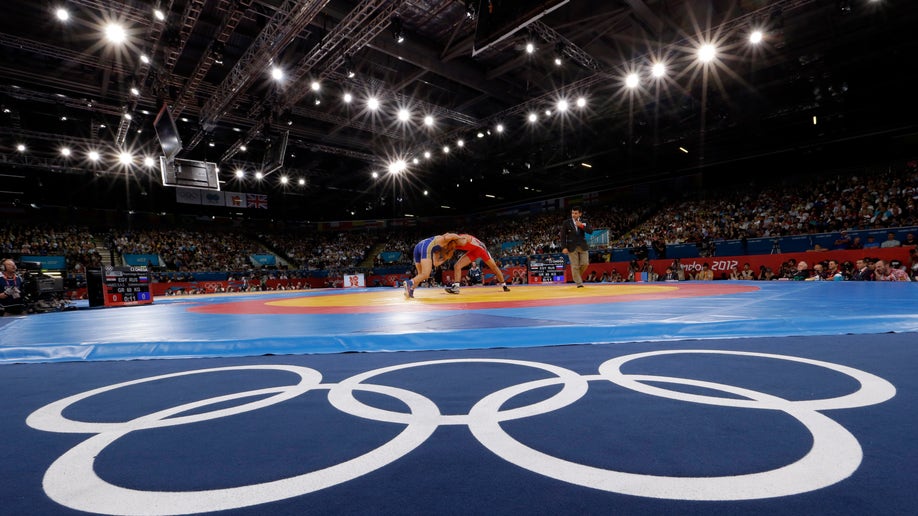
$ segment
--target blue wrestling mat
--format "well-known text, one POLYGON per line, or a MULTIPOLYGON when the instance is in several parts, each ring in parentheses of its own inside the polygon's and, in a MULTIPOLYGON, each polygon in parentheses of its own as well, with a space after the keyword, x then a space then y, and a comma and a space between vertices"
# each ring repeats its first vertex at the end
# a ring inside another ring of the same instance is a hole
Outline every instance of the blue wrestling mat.
POLYGON ((745 337, 851 334, 918 331, 918 286, 908 283, 814 282, 685 282, 677 284, 596 284, 580 290, 570 286, 523 286, 507 294, 494 287, 465 288, 460 296, 453 296, 438 289, 418 289, 417 299, 405 300, 400 289, 326 290, 309 292, 157 298, 153 305, 43 314, 10 320, 0 328, 0 362, 17 362, 225 356, 510 347, 745 337))

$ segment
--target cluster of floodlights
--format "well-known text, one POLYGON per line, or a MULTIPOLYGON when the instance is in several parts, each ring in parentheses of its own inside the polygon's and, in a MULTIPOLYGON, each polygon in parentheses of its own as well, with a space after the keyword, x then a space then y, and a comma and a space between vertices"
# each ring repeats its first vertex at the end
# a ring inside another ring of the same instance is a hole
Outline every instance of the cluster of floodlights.
MULTIPOLYGON (((642 82, 659 81, 666 77, 668 69, 666 59, 660 57, 648 66, 649 80, 643 78, 639 70, 630 70, 621 78, 625 90, 635 90, 641 86, 642 82)), ((574 107, 583 109, 587 106, 587 97, 581 96, 575 99, 559 98, 553 108, 537 111, 533 110, 526 113, 525 118, 529 124, 535 124, 541 119, 563 114, 574 107)), ((715 62, 719 54, 718 43, 700 39, 693 44, 696 60, 702 67, 715 62)), ((378 96, 370 94, 359 99, 352 93, 346 90, 341 93, 340 101, 347 105, 362 102, 364 110, 369 113, 381 113, 384 105, 378 96)), ((106 40, 112 44, 121 45, 129 42, 129 33, 118 22, 106 21, 99 24, 106 40)), ((409 162, 416 165, 423 159, 428 160, 434 156, 434 151, 424 150, 406 158, 396 158, 389 163, 388 170, 390 174, 400 174, 409 169, 409 162)), ((398 123, 407 124, 417 119, 408 106, 396 106, 394 116, 398 123)), ((405 40, 405 33, 400 18, 392 18, 391 26, 393 38, 400 44, 405 40)), ((507 125, 499 122, 491 128, 479 130, 474 134, 479 139, 495 133, 500 134, 507 130, 507 125)), ((763 29, 754 28, 748 34, 748 43, 758 45, 767 38, 763 29)), ((454 147, 446 143, 438 150, 446 156, 455 148, 462 148, 467 143, 461 138, 453 142, 454 147)), ((310 85, 315 105, 321 104, 320 92, 323 88, 319 81, 312 81, 310 85)), ((273 65, 268 72, 275 81, 283 81, 286 76, 282 67, 273 65)), ((436 128, 436 120, 433 114, 419 114, 424 127, 431 129, 436 128)), ((71 16, 65 8, 59 8, 54 12, 60 22, 67 22, 71 16)), ((346 75, 352 78, 356 72, 350 56, 346 56, 346 75)), ((537 43, 530 41, 523 47, 526 54, 535 54, 539 49, 537 43)), ((561 66, 563 47, 555 44, 555 64, 561 66)), ((161 9, 154 9, 153 16, 161 22, 167 17, 161 9)), ((119 158, 122 163, 129 164, 134 160, 128 153, 122 153, 119 158)), ((131 84, 130 92, 134 97, 142 94, 135 84, 131 84)), ((148 55, 139 52, 139 59, 146 64, 151 63, 148 55)), ((474 11, 467 10, 467 16, 474 16, 474 11)), ((151 158, 145 158, 144 163, 150 166, 149 162, 151 158)), ((98 157, 98 153, 90 150, 90 156, 94 155, 98 157)), ((237 170, 236 177, 244 177, 244 172, 240 175, 237 170)), ((870 0, 871 3, 880 3, 876 0, 870 0)), ((280 180, 285 183, 283 176, 280 180)))
MULTIPOLYGON (((96 149, 91 149, 82 152, 83 157, 90 163, 103 163, 103 156, 109 156, 111 160, 125 166, 131 166, 140 163, 149 168, 153 168, 158 166, 158 162, 155 158, 148 156, 141 157, 134 155, 131 151, 124 150, 109 154, 101 152, 96 149)), ((79 153, 68 146, 61 146, 59 149, 60 156, 67 159, 73 159, 77 158, 79 153)), ((17 152, 24 153, 28 152, 28 148, 25 143, 17 143, 15 148, 17 152)))

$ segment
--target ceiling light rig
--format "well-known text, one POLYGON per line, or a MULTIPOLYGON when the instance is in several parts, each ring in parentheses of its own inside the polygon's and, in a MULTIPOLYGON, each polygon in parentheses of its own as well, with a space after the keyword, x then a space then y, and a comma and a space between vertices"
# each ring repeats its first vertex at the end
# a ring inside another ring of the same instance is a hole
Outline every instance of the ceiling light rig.
MULTIPOLYGON (((637 65, 638 58, 625 65, 632 70, 622 76, 622 93, 641 94, 642 74, 646 73, 657 81, 658 88, 662 83, 662 79, 669 75, 669 67, 666 61, 671 61, 674 57, 667 54, 667 60, 657 58, 652 60, 650 65, 637 65)), ((682 52, 686 54, 694 54, 696 64, 691 66, 700 66, 703 70, 710 63, 722 68, 717 42, 705 41, 700 37, 693 43, 689 42, 689 48, 683 47, 684 42, 675 42, 666 47, 673 53, 682 52)), ((569 112, 571 106, 569 100, 562 98, 554 101, 554 108, 544 108, 544 115, 546 119, 557 113, 569 112)), ((607 74, 596 74, 566 86, 584 89, 596 84, 604 83, 600 76, 607 77, 607 74)), ((749 27, 748 22, 759 12, 755 12, 732 20, 729 23, 734 32, 744 30, 739 28, 742 22, 746 22, 745 27, 749 27)), ((540 100, 533 101, 516 106, 491 118, 492 121, 499 116, 519 115, 519 108, 529 105, 530 109, 538 104, 540 100)), ((764 33, 758 30, 749 36, 749 44, 759 44, 764 38, 764 33)), ((535 111, 528 111, 522 116, 532 125, 539 122, 539 117, 535 111)), ((530 33, 524 48, 527 53, 534 54, 537 48, 530 33)), ((573 102, 579 109, 587 108, 587 97, 582 95, 573 102)), ((492 133, 490 129, 483 129, 473 133, 479 140, 492 133)), ((566 50, 562 41, 555 44, 555 55, 559 56, 566 50)), ((501 134, 507 129, 503 123, 497 123, 493 128, 496 133, 501 134)), ((554 95, 557 99, 557 92, 543 94, 540 99, 549 98, 554 95)), ((445 138, 454 138, 458 135, 454 131, 445 138)), ((430 152, 424 152, 424 157, 430 159, 430 152)), ((425 126, 429 124, 425 117, 425 126)), ((443 145, 442 140, 438 145, 443 145)))
POLYGON ((397 44, 402 44, 405 40, 405 33, 402 25, 401 18, 395 17, 391 20, 392 34, 393 38, 397 44))
POLYGON ((475 19, 477 13, 474 0, 465 0, 465 14, 467 19, 471 20, 475 19))
MULTIPOLYGON (((656 62, 644 72, 628 74, 624 81, 625 88, 636 89, 640 86, 643 73, 647 73, 659 79, 667 73, 666 65, 661 62, 656 62)), ((713 42, 705 42, 696 49, 698 60, 705 64, 719 59, 718 50, 713 42)), ((571 100, 562 99, 550 109, 545 109, 545 117, 551 117, 553 109, 559 112, 569 111, 572 103, 579 108, 586 107, 586 97, 579 97, 575 102, 571 96, 571 100)), ((122 26, 111 23, 105 27, 106 37, 111 41, 124 41, 128 38, 122 26)), ((440 148, 446 153, 449 146, 444 145, 444 141, 456 142, 456 149, 463 146, 457 139, 457 131, 443 136, 440 142, 429 142, 427 147, 435 149, 440 148)), ((393 37, 398 44, 404 42, 405 36, 404 27, 400 18, 394 16, 391 20, 391 28, 393 37)), ((541 121, 534 108, 538 107, 536 103, 532 103, 527 110, 512 114, 526 119, 533 125, 541 121)), ((563 42, 557 41, 554 45, 556 65, 561 65, 565 51, 573 51, 574 47, 566 49, 563 42)), ((344 58, 345 77, 352 78, 357 74, 351 54, 346 54, 344 58)), ((406 124, 412 120, 412 115, 406 107, 395 112, 395 119, 406 124)), ((375 112, 380 110, 380 102, 377 97, 371 96, 366 100, 365 109, 375 112)), ((269 68, 273 79, 279 81, 284 79, 284 70, 276 65, 269 68)), ((749 43, 756 44, 762 41, 764 35, 759 29, 749 34, 749 43)), ((531 33, 524 48, 527 53, 534 54, 537 48, 531 33)), ((422 120, 425 127, 436 128, 433 115, 425 115, 422 120)), ((499 135, 506 130, 504 123, 490 125, 499 135)), ((354 99, 351 93, 344 93, 341 100, 346 104, 351 103, 354 99)), ((512 117, 497 113, 491 121, 500 116, 506 123, 513 124, 512 117)), ((310 84, 311 90, 317 94, 321 86, 317 80, 310 84)), ((474 134, 479 138, 484 138, 485 134, 483 126, 477 133, 468 133, 468 137, 474 134)), ((466 0, 465 4, 466 8, 474 11, 474 0, 466 0)), ((164 20, 167 15, 160 11, 155 13, 157 19, 164 20)), ((742 28, 735 31, 745 34, 751 26, 747 24, 742 28)), ((139 89, 133 88, 130 93, 137 97, 140 93, 139 89)), ((428 150, 423 156, 429 160, 432 156, 428 150)), ((317 95, 312 100, 317 106, 320 100, 317 95)), ((392 116, 392 110, 386 109, 386 116, 392 116)), ((730 21, 734 26, 739 18, 730 21)), ((683 51, 687 54, 692 51, 687 49, 683 51)), ((129 115, 127 111, 124 116, 129 119, 129 115)))
POLYGON ((356 67, 350 54, 346 54, 344 58, 344 63, 345 75, 348 79, 352 79, 356 77, 356 67))

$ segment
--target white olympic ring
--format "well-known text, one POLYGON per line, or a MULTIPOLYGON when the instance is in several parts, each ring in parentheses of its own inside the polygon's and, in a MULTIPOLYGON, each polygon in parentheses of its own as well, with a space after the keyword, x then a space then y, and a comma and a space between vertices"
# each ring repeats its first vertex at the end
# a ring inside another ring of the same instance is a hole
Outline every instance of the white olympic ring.
MULTIPOLYGON (((503 421, 543 414, 562 408, 576 401, 587 392, 588 384, 581 375, 567 369, 543 363, 506 359, 448 359, 432 361, 402 364, 379 369, 356 375, 341 382, 331 389, 329 396, 330 403, 338 409, 346 413, 379 421, 408 424, 415 415, 383 410, 368 406, 353 397, 352 388, 364 385, 361 381, 389 372, 422 366, 458 363, 494 363, 526 366, 544 370, 555 374, 563 386, 562 390, 547 400, 525 407, 520 407, 500 413, 497 421, 503 421)), ((468 425, 470 415, 440 415, 437 423, 441 425, 468 425)))
MULTIPOLYGON (((689 500, 741 500, 767 498, 807 492, 831 485, 850 476, 861 463, 862 451, 856 438, 840 425, 815 410, 859 407, 883 402, 895 395, 895 387, 885 380, 865 372, 831 363, 788 356, 761 353, 703 350, 665 350, 629 355, 609 360, 600 366, 600 374, 586 378, 590 380, 607 380, 637 392, 678 400, 730 407, 766 409, 782 411, 798 420, 811 432, 814 442, 809 454, 794 463, 768 472, 722 477, 669 477, 629 473, 602 469, 570 462, 534 450, 518 442, 487 417, 471 417, 470 429, 478 440, 493 452, 509 462, 551 478, 591 488, 646 497, 689 500), (827 400, 793 401, 738 387, 702 381, 650 375, 625 375, 620 370, 621 365, 635 359, 677 353, 710 353, 762 357, 793 361, 816 365, 850 375, 861 383, 861 389, 852 394, 827 400), (641 383, 647 381, 695 386, 732 393, 749 399, 718 398, 667 390, 641 383)), ((558 380, 550 379, 512 386, 485 397, 471 410, 471 414, 492 412, 517 395, 530 389, 555 384, 558 380)))
POLYGON ((715 350, 661 350, 618 357, 604 362, 596 375, 582 375, 555 365, 508 359, 448 359, 396 365, 358 374, 335 384, 322 384, 320 373, 310 368, 282 365, 238 366, 179 372, 110 385, 65 398, 36 410, 26 420, 35 429, 56 432, 97 434, 64 453, 47 470, 42 484, 48 496, 65 506, 84 511, 111 514, 184 514, 246 507, 303 495, 354 479, 396 461, 425 442, 440 425, 467 425, 474 437, 495 454, 513 464, 551 478, 594 489, 646 497, 683 500, 740 500, 776 497, 812 491, 844 480, 860 466, 863 453, 856 438, 838 423, 816 411, 860 407, 884 402, 895 395, 895 387, 882 378, 847 366, 785 355, 715 350), (723 477, 675 477, 628 473, 574 463, 539 452, 515 440, 500 425, 505 421, 549 413, 576 402, 588 392, 589 381, 608 381, 642 394, 711 405, 781 411, 797 419, 812 433, 812 449, 796 462, 770 471, 723 477), (96 456, 118 439, 134 431, 197 422, 237 414, 289 400, 308 391, 328 388, 328 402, 342 412, 367 419, 407 425, 396 437, 377 448, 355 458, 321 470, 274 481, 224 489, 178 492, 142 491, 115 486, 97 476, 93 466, 96 456), (736 355, 798 362, 822 367, 851 376, 862 386, 854 393, 830 399, 794 401, 739 387, 692 379, 621 373, 621 366, 629 361, 657 356, 684 353, 736 355), (295 385, 259 389, 192 402, 119 423, 97 423, 74 421, 64 417, 62 412, 76 402, 122 387, 180 376, 235 370, 279 370, 297 374, 301 380, 295 385), (458 363, 493 363, 531 367, 547 371, 555 376, 507 387, 482 398, 464 415, 443 415, 431 399, 406 389, 362 382, 383 374, 415 367, 458 363), (353 390, 371 391, 395 398, 408 406, 408 413, 370 407, 353 397, 353 390), (502 407, 511 399, 528 391, 561 384, 561 390, 544 401, 502 411, 502 407), (720 398, 663 389, 644 382, 679 384, 726 392, 742 398, 720 398), (184 416, 177 415, 213 404, 270 394, 274 395, 237 406, 184 416))
POLYGON ((438 413, 436 406, 428 399, 411 392, 391 387, 370 385, 354 387, 395 397, 423 416, 386 444, 361 456, 325 469, 271 482, 231 488, 190 492, 141 491, 115 486, 98 477, 93 468, 95 457, 116 440, 133 431, 195 421, 204 421, 207 414, 198 414, 164 421, 160 419, 206 405, 279 391, 280 395, 209 413, 224 416, 245 412, 242 408, 265 407, 303 393, 312 388, 323 388, 318 383, 319 373, 306 367, 279 366, 238 366, 181 372, 112 385, 73 396, 48 405, 30 415, 26 423, 38 429, 60 432, 99 432, 95 436, 67 451, 50 466, 42 480, 46 495, 59 503, 73 509, 106 514, 186 514, 231 509, 271 502, 309 493, 359 477, 388 464, 425 442, 437 427, 423 420, 433 421, 432 415, 438 413), (62 411, 75 402, 106 391, 165 378, 194 374, 245 369, 277 369, 300 374, 302 381, 291 389, 271 388, 243 392, 181 405, 123 423, 90 424, 70 421, 61 415, 62 411), (305 385, 307 381, 315 379, 317 383, 305 385), (75 423, 74 427, 67 428, 66 423, 75 423))

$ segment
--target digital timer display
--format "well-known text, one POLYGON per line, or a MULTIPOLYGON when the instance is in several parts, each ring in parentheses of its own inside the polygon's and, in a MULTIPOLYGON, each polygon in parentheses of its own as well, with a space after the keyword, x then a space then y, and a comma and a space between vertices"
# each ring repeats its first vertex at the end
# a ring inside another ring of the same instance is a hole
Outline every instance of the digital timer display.
POLYGON ((87 278, 90 306, 126 306, 152 303, 153 299, 150 289, 150 276, 146 266, 133 266, 129 267, 113 266, 106 266, 101 269, 91 270, 87 278))
POLYGON ((538 259, 531 259, 529 263, 529 268, 530 282, 537 283, 548 283, 557 282, 562 283, 566 281, 565 276, 565 271, 566 263, 562 255, 557 257, 546 257, 538 259))

